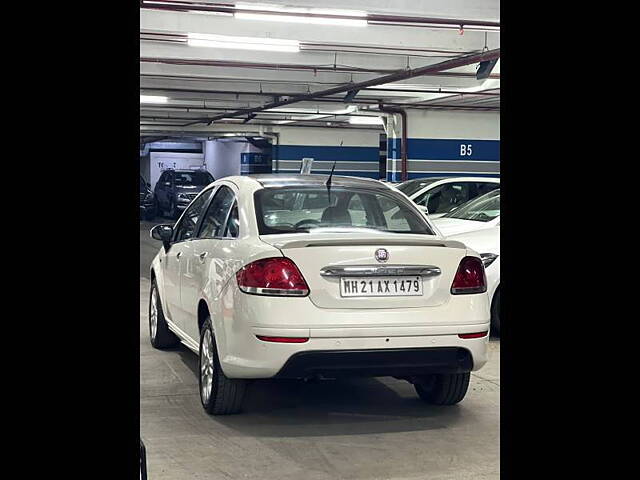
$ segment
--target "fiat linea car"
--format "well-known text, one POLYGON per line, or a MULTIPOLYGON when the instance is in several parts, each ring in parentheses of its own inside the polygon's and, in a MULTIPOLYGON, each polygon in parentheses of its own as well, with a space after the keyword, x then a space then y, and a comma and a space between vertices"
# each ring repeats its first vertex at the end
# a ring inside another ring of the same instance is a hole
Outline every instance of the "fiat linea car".
POLYGON ((228 414, 240 411, 247 384, 251 379, 276 378, 306 379, 351 376, 392 376, 412 382, 420 398, 431 404, 452 405, 464 399, 472 372, 486 364, 490 315, 484 267, 480 256, 460 242, 441 237, 424 214, 408 198, 391 187, 370 179, 317 175, 281 175, 230 176, 208 185, 190 204, 175 225, 156 225, 150 235, 164 244, 152 263, 149 311, 150 340, 154 347, 162 349, 181 342, 199 356, 199 385, 201 404, 210 414, 228 414))

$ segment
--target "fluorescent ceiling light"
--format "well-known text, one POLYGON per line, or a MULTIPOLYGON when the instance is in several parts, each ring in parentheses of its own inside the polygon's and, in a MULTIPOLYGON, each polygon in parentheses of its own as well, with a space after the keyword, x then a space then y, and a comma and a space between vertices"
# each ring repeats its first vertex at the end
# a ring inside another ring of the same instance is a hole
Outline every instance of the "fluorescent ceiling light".
POLYGON ((353 105, 351 105, 346 108, 341 110, 334 111, 333 114, 338 115, 342 115, 352 113, 358 110, 358 107, 353 105))
POLYGON ((235 12, 234 16, 239 19, 270 21, 311 24, 362 27, 367 26, 367 13, 363 11, 352 10, 314 8, 291 7, 269 4, 258 4, 236 3, 235 7, 243 10, 266 11, 274 12, 275 14, 240 12, 235 12), (346 19, 340 18, 322 17, 322 15, 348 16, 355 17, 363 17, 360 19, 346 19), (308 14, 318 15, 320 16, 305 16, 308 14))
POLYGON ((382 125, 383 123, 381 117, 377 116, 364 116, 358 117, 352 116, 348 118, 350 124, 361 125, 382 125))
POLYGON ((291 40, 267 38, 230 36, 210 34, 188 33, 187 45, 199 47, 222 48, 252 50, 276 51, 285 52, 299 52, 299 42, 296 40, 291 40))
MULTIPOLYGON (((174 6, 176 7, 185 8, 184 2, 173 2, 161 1, 143 0, 142 6, 154 5, 169 6, 174 6)), ((200 11, 202 10, 189 10, 189 13, 199 14, 203 14, 219 16, 233 16, 233 14, 228 12, 200 11)))
POLYGON ((140 103, 167 103, 168 99, 168 97, 164 96, 163 96, 162 96, 140 95, 140 103))

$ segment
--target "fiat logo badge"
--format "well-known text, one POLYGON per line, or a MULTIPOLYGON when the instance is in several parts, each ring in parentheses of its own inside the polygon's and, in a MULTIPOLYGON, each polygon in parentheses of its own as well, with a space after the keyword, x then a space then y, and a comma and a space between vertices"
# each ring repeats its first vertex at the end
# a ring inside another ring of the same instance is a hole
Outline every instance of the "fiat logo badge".
POLYGON ((375 251, 375 259, 379 262, 386 262, 389 258, 389 254, 387 250, 383 248, 380 248, 375 251))

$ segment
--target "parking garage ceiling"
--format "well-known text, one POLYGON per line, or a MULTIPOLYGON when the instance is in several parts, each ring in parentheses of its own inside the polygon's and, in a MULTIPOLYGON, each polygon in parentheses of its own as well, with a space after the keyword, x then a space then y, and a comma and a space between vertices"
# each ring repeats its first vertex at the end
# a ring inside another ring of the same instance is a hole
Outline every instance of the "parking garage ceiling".
POLYGON ((499 2, 482 2, 481 6, 465 0, 413 1, 324 1, 320 10, 316 1, 292 0, 247 1, 237 2, 142 0, 140 19, 140 127, 142 136, 183 135, 214 135, 229 132, 262 132, 281 126, 303 127, 382 128, 377 113, 381 103, 386 106, 438 110, 479 111, 500 111, 500 70, 499 59, 488 78, 476 79, 478 60, 483 53, 500 52, 499 2), (419 71, 429 65, 434 66, 428 74, 381 83, 378 79, 409 71, 419 71), (465 65, 441 70, 437 65, 457 59, 465 65), (314 93, 340 89, 340 93, 313 97, 314 93), (370 86, 349 89, 364 82, 370 86), (265 107, 284 102, 282 106, 265 107))

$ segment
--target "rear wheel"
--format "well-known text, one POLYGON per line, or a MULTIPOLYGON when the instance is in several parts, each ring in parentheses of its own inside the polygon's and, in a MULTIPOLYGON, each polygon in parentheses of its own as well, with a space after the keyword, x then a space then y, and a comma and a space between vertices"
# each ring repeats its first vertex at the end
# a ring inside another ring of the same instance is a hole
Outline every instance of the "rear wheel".
POLYGON ((207 412, 214 415, 234 414, 240 412, 246 388, 247 381, 243 379, 229 379, 222 370, 219 362, 215 340, 209 316, 205 321, 201 331, 199 358, 199 386, 201 403, 207 412))
POLYGON ((420 398, 425 402, 436 405, 453 405, 458 403, 465 397, 468 387, 470 379, 470 372, 458 374, 436 374, 424 377, 420 381, 415 383, 414 386, 420 398))
POLYGON ((491 307, 491 326, 495 334, 500 335, 500 290, 498 289, 494 295, 494 298, 491 307))
POLYGON ((149 305, 149 322, 150 340, 153 347, 158 349, 162 349, 174 346, 180 341, 176 335, 170 331, 165 319, 163 312, 157 285, 155 280, 152 280, 149 305))

